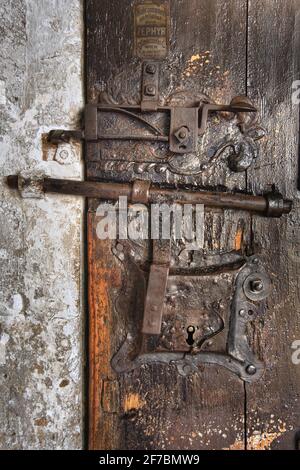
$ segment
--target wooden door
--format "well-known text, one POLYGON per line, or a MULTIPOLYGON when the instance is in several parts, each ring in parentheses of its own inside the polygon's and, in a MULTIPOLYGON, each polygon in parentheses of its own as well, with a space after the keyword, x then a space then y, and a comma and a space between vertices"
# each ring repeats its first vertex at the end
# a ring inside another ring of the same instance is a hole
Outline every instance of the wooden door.
MULTIPOLYGON (((270 292, 256 303, 253 318, 247 318, 245 332, 240 332, 255 369, 241 359, 247 373, 204 360, 188 371, 171 360, 136 360, 140 350, 152 340, 141 332, 153 252, 152 240, 101 240, 97 235, 99 200, 90 199, 88 213, 89 367, 89 445, 91 449, 156 449, 293 449, 300 422, 300 367, 292 362, 294 340, 300 339, 299 316, 299 223, 297 178, 298 158, 298 107, 292 103, 292 83, 299 78, 300 0, 159 0, 86 0, 86 68, 87 102, 110 107, 127 106, 132 109, 143 104, 142 117, 153 125, 164 127, 171 124, 167 117, 158 115, 155 106, 193 108, 209 103, 251 103, 259 111, 239 113, 218 112, 209 114, 206 132, 196 139, 196 149, 189 153, 172 153, 166 143, 131 139, 90 142, 86 144, 86 168, 88 180, 124 182, 149 181, 162 188, 182 186, 188 190, 204 189, 263 194, 273 186, 295 202, 292 213, 276 219, 263 217, 241 210, 205 209, 204 245, 190 252, 177 241, 171 247, 171 263, 164 302, 162 319, 169 336, 162 330, 157 351, 168 354, 178 350, 185 355, 189 323, 201 324, 199 335, 199 351, 209 354, 229 355, 234 348, 228 339, 234 321, 232 306, 237 290, 237 277, 246 264, 258 257, 261 270, 272 285, 270 292)), ((115 135, 129 132, 144 136, 145 124, 115 113, 113 109, 98 116, 103 129, 115 135)), ((175 112, 176 119, 182 119, 182 114, 175 112)))

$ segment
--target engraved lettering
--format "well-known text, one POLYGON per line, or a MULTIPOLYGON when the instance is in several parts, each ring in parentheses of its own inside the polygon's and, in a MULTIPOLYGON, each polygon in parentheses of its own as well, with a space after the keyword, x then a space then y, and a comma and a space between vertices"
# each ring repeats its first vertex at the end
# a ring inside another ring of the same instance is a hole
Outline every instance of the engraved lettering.
POLYGON ((165 58, 168 52, 169 44, 169 3, 167 0, 163 0, 160 2, 155 2, 148 0, 150 1, 137 1, 134 8, 135 30, 135 55, 143 59, 160 59, 165 58))

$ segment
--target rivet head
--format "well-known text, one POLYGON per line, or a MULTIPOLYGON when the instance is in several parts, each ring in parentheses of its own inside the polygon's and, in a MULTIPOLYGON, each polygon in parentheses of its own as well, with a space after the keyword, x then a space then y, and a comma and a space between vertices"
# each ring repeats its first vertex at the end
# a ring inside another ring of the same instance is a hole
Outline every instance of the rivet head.
POLYGON ((183 126, 175 132, 174 135, 180 143, 184 141, 188 138, 189 134, 189 129, 185 126, 183 126))
POLYGON ((263 280, 258 279, 251 281, 251 290, 254 292, 262 292, 263 288, 264 290, 264 285, 262 281, 263 280))
POLYGON ((145 94, 149 96, 155 96, 156 92, 156 90, 155 86, 151 85, 147 85, 145 88, 145 94))
POLYGON ((247 374, 252 376, 256 374, 257 370, 255 366, 251 364, 247 366, 246 371, 247 374))
POLYGON ((153 64, 148 64, 146 68, 146 71, 147 73, 152 75, 155 74, 156 70, 156 66, 153 64))
POLYGON ((242 317, 244 317, 246 313, 245 309, 241 309, 239 312, 239 315, 242 317))

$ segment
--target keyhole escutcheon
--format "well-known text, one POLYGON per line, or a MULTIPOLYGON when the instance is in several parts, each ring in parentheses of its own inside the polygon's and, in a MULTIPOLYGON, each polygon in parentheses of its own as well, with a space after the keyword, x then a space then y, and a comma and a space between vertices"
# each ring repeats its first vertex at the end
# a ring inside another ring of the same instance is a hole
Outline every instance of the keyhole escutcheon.
POLYGON ((188 345, 191 346, 195 343, 194 336, 196 329, 194 326, 190 326, 187 328, 187 332, 188 336, 187 341, 186 339, 188 345))

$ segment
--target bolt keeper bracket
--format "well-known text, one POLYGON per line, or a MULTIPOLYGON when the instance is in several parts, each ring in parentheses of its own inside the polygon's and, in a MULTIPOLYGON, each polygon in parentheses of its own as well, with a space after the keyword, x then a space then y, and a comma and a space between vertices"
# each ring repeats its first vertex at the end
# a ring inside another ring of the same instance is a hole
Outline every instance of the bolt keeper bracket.
POLYGON ((172 106, 161 106, 159 98, 159 88, 160 62, 148 61, 142 64, 141 97, 140 105, 128 105, 101 104, 88 103, 85 108, 85 129, 71 131, 63 130, 53 130, 49 133, 48 140, 52 143, 68 142, 72 139, 77 140, 84 140, 88 142, 97 142, 103 140, 118 140, 160 142, 169 143, 169 151, 179 154, 197 153, 198 137, 205 134, 210 113, 227 112, 235 114, 242 113, 254 113, 258 110, 242 97, 235 97, 229 105, 209 103, 200 104, 195 103, 192 107, 172 106), (99 113, 118 113, 130 119, 136 120, 144 127, 145 133, 141 135, 122 132, 112 133, 99 128, 99 113), (153 112, 165 113, 169 115, 169 130, 167 134, 150 122, 146 115, 153 112))

